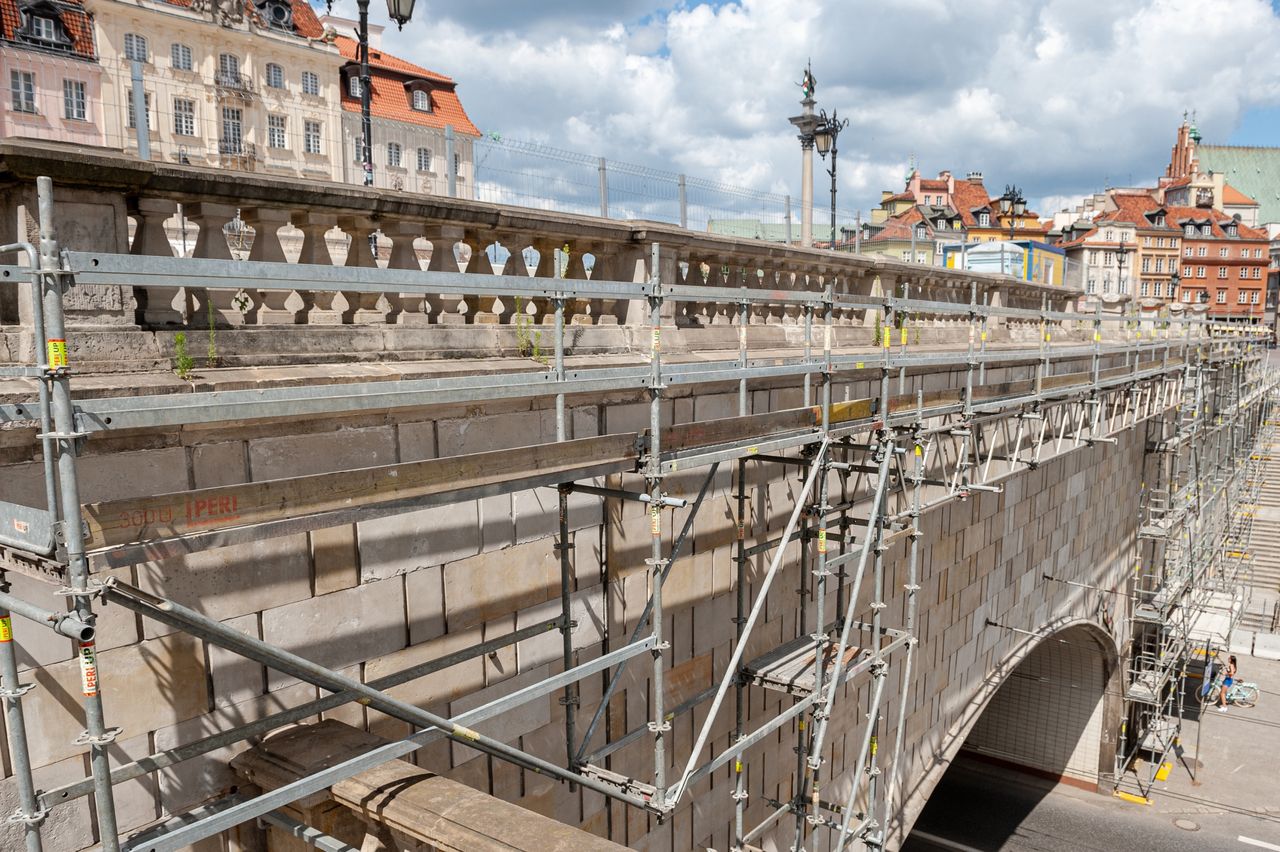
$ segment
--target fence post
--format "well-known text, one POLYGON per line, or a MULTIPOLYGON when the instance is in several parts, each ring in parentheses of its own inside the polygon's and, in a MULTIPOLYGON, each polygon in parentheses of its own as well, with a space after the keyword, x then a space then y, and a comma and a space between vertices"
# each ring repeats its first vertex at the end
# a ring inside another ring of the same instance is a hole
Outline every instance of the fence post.
POLYGON ((792 245, 793 241, 792 232, 792 223, 791 198, 788 193, 785 197, 784 207, 785 227, 785 241, 787 245, 792 245))
POLYGON ((600 215, 603 219, 608 217, 608 185, 606 165, 606 161, 604 157, 598 158, 598 177, 599 185, 600 215))
POLYGON ((451 124, 445 126, 446 161, 447 191, 448 197, 457 197, 457 170, 455 164, 455 146, 454 129, 451 124))
POLYGON ((132 85, 131 96, 135 122, 135 129, 139 158, 144 161, 151 160, 149 141, 149 119, 146 108, 146 101, 143 86, 142 69, 141 62, 137 60, 131 60, 131 79, 132 85))
POLYGON ((686 177, 683 173, 678 175, 678 187, 679 219, 681 228, 688 228, 686 177))

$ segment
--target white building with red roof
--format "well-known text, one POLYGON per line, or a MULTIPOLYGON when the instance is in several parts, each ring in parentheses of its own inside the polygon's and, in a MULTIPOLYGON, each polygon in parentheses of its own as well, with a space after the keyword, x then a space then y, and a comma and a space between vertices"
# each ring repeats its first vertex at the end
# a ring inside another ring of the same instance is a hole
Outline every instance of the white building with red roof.
MULTIPOLYGON (((385 52, 381 47, 382 26, 369 25, 370 49, 372 167, 375 186, 431 194, 449 194, 450 154, 455 178, 454 194, 471 198, 474 179, 473 141, 481 135, 460 102, 453 79, 385 52)), ((337 33, 334 41, 344 60, 341 72, 342 145, 342 181, 360 185, 364 180, 358 47, 355 37, 355 21, 326 15, 321 24, 337 33)))
POLYGON ((342 179, 339 70, 344 60, 305 0, 83 0, 94 16, 96 39, 104 72, 101 103, 106 145, 136 154, 139 150, 139 124, 132 98, 134 64, 140 73, 145 100, 147 137, 151 159, 332 181, 342 179))

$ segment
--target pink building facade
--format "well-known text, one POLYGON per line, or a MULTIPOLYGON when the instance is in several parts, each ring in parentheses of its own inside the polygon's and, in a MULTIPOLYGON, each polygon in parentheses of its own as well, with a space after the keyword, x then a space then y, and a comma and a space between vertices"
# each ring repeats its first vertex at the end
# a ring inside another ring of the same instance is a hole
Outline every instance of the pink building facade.
POLYGON ((24 137, 97 146, 105 145, 101 104, 102 69, 97 60, 91 17, 78 2, 0 0, 0 82, 4 87, 4 103, 0 113, 0 137, 24 137))

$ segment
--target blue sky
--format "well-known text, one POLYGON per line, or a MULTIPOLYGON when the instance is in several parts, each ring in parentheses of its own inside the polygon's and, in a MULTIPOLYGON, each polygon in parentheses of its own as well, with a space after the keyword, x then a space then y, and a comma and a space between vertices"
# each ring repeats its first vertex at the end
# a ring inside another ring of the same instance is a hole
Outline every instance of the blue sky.
MULTIPOLYGON (((913 154, 923 173, 984 171, 989 188, 1017 182, 1042 212, 1112 181, 1152 182, 1164 169, 1183 111, 1193 109, 1206 142, 1280 145, 1280 0, 1233 0, 1226 15, 1222 0, 826 0, 722 0, 710 3, 644 0, 508 2, 504 0, 419 0, 414 19, 402 33, 387 30, 385 48, 455 78, 470 117, 486 132, 768 191, 799 195, 799 149, 787 117, 799 111, 797 80, 810 57, 818 83, 818 104, 852 120, 841 140, 840 205, 869 210, 884 189, 899 189, 913 154)), ((351 15, 354 0, 337 0, 335 13, 351 15)))

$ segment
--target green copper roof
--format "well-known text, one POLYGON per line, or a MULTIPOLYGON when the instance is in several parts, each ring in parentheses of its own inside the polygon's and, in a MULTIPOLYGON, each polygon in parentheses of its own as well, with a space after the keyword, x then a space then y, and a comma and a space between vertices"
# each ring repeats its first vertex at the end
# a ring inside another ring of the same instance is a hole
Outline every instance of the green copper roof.
POLYGON ((1201 170, 1224 174, 1227 183, 1259 202, 1259 224, 1280 222, 1280 147, 1256 147, 1201 145, 1196 148, 1201 170))

